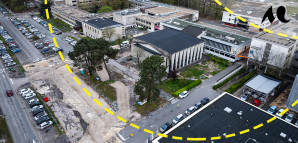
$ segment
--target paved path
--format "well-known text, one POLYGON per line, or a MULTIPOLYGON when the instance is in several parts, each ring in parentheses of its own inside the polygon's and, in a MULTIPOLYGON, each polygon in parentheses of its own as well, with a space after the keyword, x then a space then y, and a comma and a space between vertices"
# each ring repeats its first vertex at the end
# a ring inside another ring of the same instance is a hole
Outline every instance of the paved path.
POLYGON ((138 130, 130 126, 128 126, 119 132, 120 138, 121 138, 127 141, 124 142, 131 143, 136 143, 145 142, 148 137, 150 136, 152 140, 152 135, 144 132, 143 129, 145 128, 150 130, 155 131, 154 136, 155 138, 159 129, 165 122, 171 121, 179 114, 184 114, 187 108, 191 107, 193 105, 201 100, 205 97, 207 97, 212 100, 221 94, 216 91, 212 90, 212 86, 217 80, 231 72, 237 68, 237 66, 231 66, 209 79, 205 81, 200 85, 190 91, 190 95, 187 97, 183 99, 174 99, 170 101, 172 102, 168 104, 161 109, 154 112, 145 118, 139 121, 134 123, 135 124, 141 127, 140 128, 139 130, 138 130), (129 138, 129 134, 130 134, 132 133, 134 134, 132 138, 129 138), (177 108, 177 104, 179 104, 179 108, 177 108))

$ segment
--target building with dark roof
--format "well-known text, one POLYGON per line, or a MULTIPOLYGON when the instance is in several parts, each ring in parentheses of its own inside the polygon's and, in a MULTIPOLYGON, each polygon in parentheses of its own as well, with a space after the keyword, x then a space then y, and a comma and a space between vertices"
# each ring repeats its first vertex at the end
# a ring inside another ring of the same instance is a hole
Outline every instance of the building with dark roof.
POLYGON ((202 52, 204 44, 203 40, 197 38, 183 32, 177 30, 171 29, 167 29, 154 32, 134 38, 134 44, 132 48, 132 54, 134 57, 138 57, 137 54, 140 51, 140 46, 147 52, 139 59, 143 60, 147 57, 153 55, 160 55, 164 57, 165 61, 165 65, 169 67, 167 70, 168 71, 181 68, 202 58, 202 52))
POLYGON ((187 143, 193 140, 201 140, 201 142, 216 143, 281 143, 298 142, 298 127, 279 118, 245 101, 243 101, 236 97, 227 93, 224 93, 211 101, 167 131, 164 134, 167 138, 159 136, 152 143, 187 143))
POLYGON ((199 36, 203 33, 205 32, 203 31, 207 31, 203 28, 197 27, 190 25, 189 25, 183 29, 182 32, 186 33, 194 37, 200 38, 201 39, 199 36))
POLYGON ((115 30, 115 34, 112 35, 111 39, 105 39, 108 40, 115 41, 118 37, 119 35, 123 37, 125 36, 125 27, 121 24, 117 22, 107 18, 96 18, 98 19, 94 19, 83 21, 82 23, 83 33, 89 37, 94 39, 98 38, 105 37, 104 29, 108 28, 109 30, 110 28, 115 30))
POLYGON ((289 95, 287 101, 286 105, 284 105, 290 109, 294 110, 294 111, 298 112, 298 106, 294 106, 293 108, 292 104, 298 99, 298 75, 296 75, 294 82, 289 95))

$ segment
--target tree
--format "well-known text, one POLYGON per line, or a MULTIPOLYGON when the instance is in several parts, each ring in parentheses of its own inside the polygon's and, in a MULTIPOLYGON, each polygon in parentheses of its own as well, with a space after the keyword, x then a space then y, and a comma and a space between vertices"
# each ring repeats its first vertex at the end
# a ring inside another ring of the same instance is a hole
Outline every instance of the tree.
POLYGON ((41 39, 36 35, 33 35, 32 39, 35 40, 41 39))
POLYGON ((102 6, 98 12, 98 13, 102 13, 112 11, 114 10, 109 6, 102 6))
POLYGON ((120 51, 121 49, 122 38, 120 34, 118 34, 117 37, 116 41, 115 39, 115 44, 119 45, 120 51))
POLYGON ((90 6, 90 10, 94 13, 98 12, 98 11, 100 8, 100 2, 98 1, 95 1, 91 2, 90 6))
POLYGON ((110 5, 112 8, 112 9, 116 10, 121 9, 122 2, 119 0, 113 0, 110 4, 110 5))
POLYGON ((52 2, 53 1, 49 0, 47 2, 47 4, 44 4, 43 1, 40 5, 39 11, 41 16, 46 19, 47 18, 46 15, 45 9, 48 9, 50 19, 51 18, 52 18, 51 8, 52 4, 52 2))
POLYGON ((106 56, 110 58, 115 58, 118 52, 118 49, 114 49, 110 48, 110 42, 109 42, 102 38, 98 39, 92 39, 88 40, 84 38, 82 38, 74 47, 74 51, 68 53, 69 58, 74 61, 74 66, 77 67, 82 67, 88 69, 89 72, 92 77, 92 72, 96 70, 102 70, 102 64, 103 62, 108 73, 110 79, 112 79, 110 75, 110 73, 106 65, 108 58, 104 58, 106 56))
POLYGON ((111 40, 112 36, 116 33, 115 29, 111 27, 105 27, 102 33, 103 33, 104 36, 102 36, 110 40, 108 41, 111 42, 111 40))
POLYGON ((102 7, 105 6, 109 6, 111 2, 111 0, 100 0, 100 4, 102 7))
POLYGON ((176 78, 177 79, 178 78, 177 73, 177 71, 175 70, 173 70, 169 72, 167 78, 172 78, 173 80, 174 82, 176 78))
POLYGON ((133 49, 135 50, 131 51, 133 52, 133 56, 134 54, 137 59, 138 66, 140 63, 140 57, 144 56, 145 52, 144 49, 137 47, 133 49))
POLYGON ((139 101, 143 101, 145 99, 151 103, 151 102, 152 97, 155 101, 159 96, 160 92, 159 84, 163 84, 160 82, 161 78, 159 77, 167 75, 166 74, 166 66, 162 65, 163 62, 164 64, 164 58, 157 55, 152 55, 154 56, 147 57, 143 62, 141 66, 140 79, 140 80, 136 82, 134 91, 136 95, 139 95, 139 101))
POLYGON ((186 70, 180 73, 181 78, 182 77, 184 84, 188 83, 187 82, 187 78, 190 78, 192 76, 192 72, 190 70, 186 69, 186 70))

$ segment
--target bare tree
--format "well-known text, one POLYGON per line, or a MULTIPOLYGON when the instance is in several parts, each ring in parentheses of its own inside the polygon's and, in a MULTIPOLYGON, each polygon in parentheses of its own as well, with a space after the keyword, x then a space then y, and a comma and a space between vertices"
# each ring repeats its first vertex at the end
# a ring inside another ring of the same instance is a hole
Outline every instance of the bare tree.
POLYGON ((100 9, 101 5, 99 1, 92 1, 90 5, 91 12, 92 10, 94 13, 98 13, 96 12, 100 9))
POLYGON ((102 36, 109 39, 109 42, 111 42, 111 40, 112 36, 116 33, 115 29, 110 27, 105 27, 105 28, 102 33, 103 33, 104 36, 102 36))
POLYGON ((136 56, 138 64, 139 66, 140 61, 140 57, 144 56, 145 52, 144 49, 137 47, 136 48, 135 47, 133 51, 132 51, 135 56, 136 56))
POLYGON ((274 72, 276 72, 276 78, 277 76, 277 72, 279 77, 280 75, 282 70, 283 71, 286 67, 287 69, 289 62, 290 64, 290 57, 291 56, 287 57, 286 53, 281 52, 278 50, 274 50, 270 52, 271 58, 269 62, 273 67, 274 72))

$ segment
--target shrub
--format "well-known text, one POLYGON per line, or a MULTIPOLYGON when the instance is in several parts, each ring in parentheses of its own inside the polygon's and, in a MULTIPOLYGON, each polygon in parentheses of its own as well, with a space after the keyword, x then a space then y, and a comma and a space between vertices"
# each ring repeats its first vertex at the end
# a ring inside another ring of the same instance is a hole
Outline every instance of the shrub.
POLYGON ((211 60, 215 62, 216 63, 224 65, 224 66, 228 66, 228 62, 226 62, 222 60, 212 57, 211 56, 211 60))
POLYGON ((203 82, 199 79, 186 86, 178 90, 174 93, 173 92, 173 97, 175 97, 175 98, 179 96, 180 93, 184 91, 188 91, 197 86, 201 84, 203 82))
POLYGON ((256 74, 256 70, 254 70, 246 76, 242 78, 239 82, 232 85, 232 86, 225 90, 227 92, 232 94, 238 90, 239 88, 243 86, 245 82, 246 82, 250 79, 256 74))
POLYGON ((37 40, 40 39, 38 36, 34 35, 32 38, 33 40, 37 40))
POLYGON ((240 69, 240 70, 230 77, 226 79, 222 82, 218 84, 213 86, 214 91, 215 90, 221 87, 234 78, 238 75, 246 70, 245 66, 244 68, 240 69))

